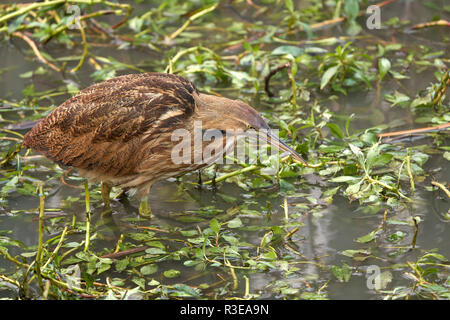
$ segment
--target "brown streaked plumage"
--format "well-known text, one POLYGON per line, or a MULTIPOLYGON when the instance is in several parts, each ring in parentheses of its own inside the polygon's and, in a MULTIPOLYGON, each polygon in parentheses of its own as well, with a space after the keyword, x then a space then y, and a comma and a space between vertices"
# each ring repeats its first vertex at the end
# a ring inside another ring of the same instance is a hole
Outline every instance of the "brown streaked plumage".
MULTIPOLYGON (((32 128, 24 137, 23 146, 31 148, 42 153, 48 158, 60 164, 77 168, 82 176, 102 182, 102 194, 105 205, 109 206, 109 192, 112 185, 125 188, 137 188, 142 199, 140 209, 144 215, 148 211, 147 198, 151 186, 155 181, 185 173, 207 165, 211 162, 183 164, 176 164, 172 161, 171 153, 177 142, 172 140, 172 133, 177 129, 184 129, 193 133, 195 121, 201 121, 203 129, 238 130, 244 132, 249 128, 270 130, 268 126, 259 113, 243 102, 200 93, 190 81, 180 76, 162 73, 146 73, 121 76, 91 86, 83 90, 62 104, 32 128)), ((285 144, 275 138, 270 142, 290 152, 297 160, 304 160, 285 144)))

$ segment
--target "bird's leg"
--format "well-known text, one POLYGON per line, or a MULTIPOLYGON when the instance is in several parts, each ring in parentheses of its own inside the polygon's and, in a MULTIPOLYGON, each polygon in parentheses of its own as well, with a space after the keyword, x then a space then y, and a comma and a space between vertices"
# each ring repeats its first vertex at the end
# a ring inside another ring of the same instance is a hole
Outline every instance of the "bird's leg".
POLYGON ((139 215, 143 217, 150 218, 151 218, 151 210, 148 201, 148 194, 150 190, 151 185, 148 185, 141 189, 140 192, 141 198, 139 208, 139 215))
POLYGON ((110 210, 110 193, 112 189, 111 185, 105 182, 102 182, 101 185, 101 192, 102 200, 104 204, 104 209, 106 210, 110 210))
POLYGON ((217 190, 216 181, 217 171, 217 167, 214 163, 214 174, 212 180, 212 189, 215 193, 217 190))
POLYGON ((151 216, 151 210, 148 203, 148 197, 146 196, 144 197, 142 197, 140 203, 139 208, 139 212, 140 216, 148 218, 152 217, 151 216))
POLYGON ((198 183, 201 187, 202 183, 202 174, 201 176, 202 171, 200 170, 198 170, 198 183))
POLYGON ((201 189, 203 184, 202 181, 202 172, 200 168, 198 171, 198 181, 197 188, 200 189, 201 189))

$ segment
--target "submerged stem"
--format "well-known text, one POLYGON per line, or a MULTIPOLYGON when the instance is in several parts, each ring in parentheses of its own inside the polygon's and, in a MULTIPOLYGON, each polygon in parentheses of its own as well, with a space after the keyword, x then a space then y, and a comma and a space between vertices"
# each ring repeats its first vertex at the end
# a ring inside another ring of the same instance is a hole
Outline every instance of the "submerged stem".
POLYGON ((86 230, 85 245, 84 250, 85 252, 89 250, 90 240, 91 216, 90 205, 90 201, 89 186, 88 181, 85 181, 85 194, 86 214, 86 230))
POLYGON ((36 265, 35 268, 36 273, 38 278, 38 283, 42 290, 43 287, 41 271, 41 266, 43 251, 43 244, 44 222, 45 200, 45 196, 43 192, 43 187, 42 183, 39 187, 40 206, 39 207, 38 230, 38 247, 35 260, 36 265))

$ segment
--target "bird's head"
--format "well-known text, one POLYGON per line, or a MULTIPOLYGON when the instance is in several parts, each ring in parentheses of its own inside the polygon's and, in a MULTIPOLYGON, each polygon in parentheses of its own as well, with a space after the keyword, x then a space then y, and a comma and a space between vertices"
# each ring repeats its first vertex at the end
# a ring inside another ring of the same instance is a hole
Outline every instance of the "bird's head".
POLYGON ((280 140, 271 130, 266 122, 257 111, 247 104, 241 101, 205 94, 199 94, 196 105, 197 111, 197 120, 201 121, 203 130, 219 130, 224 133, 241 136, 248 136, 262 131, 267 138, 267 143, 278 148, 288 152, 292 158, 304 164, 308 164, 301 156, 285 143, 280 140))

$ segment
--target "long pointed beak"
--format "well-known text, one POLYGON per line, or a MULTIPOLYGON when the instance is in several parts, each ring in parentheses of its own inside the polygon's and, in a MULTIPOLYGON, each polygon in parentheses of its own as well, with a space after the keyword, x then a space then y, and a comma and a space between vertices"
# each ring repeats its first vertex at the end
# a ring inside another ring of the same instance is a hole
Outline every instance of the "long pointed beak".
POLYGON ((270 137, 269 142, 270 144, 283 150, 289 152, 292 158, 299 161, 305 165, 307 165, 307 163, 299 154, 286 144, 280 140, 277 136, 273 135, 273 133, 269 131, 268 136, 270 137))

